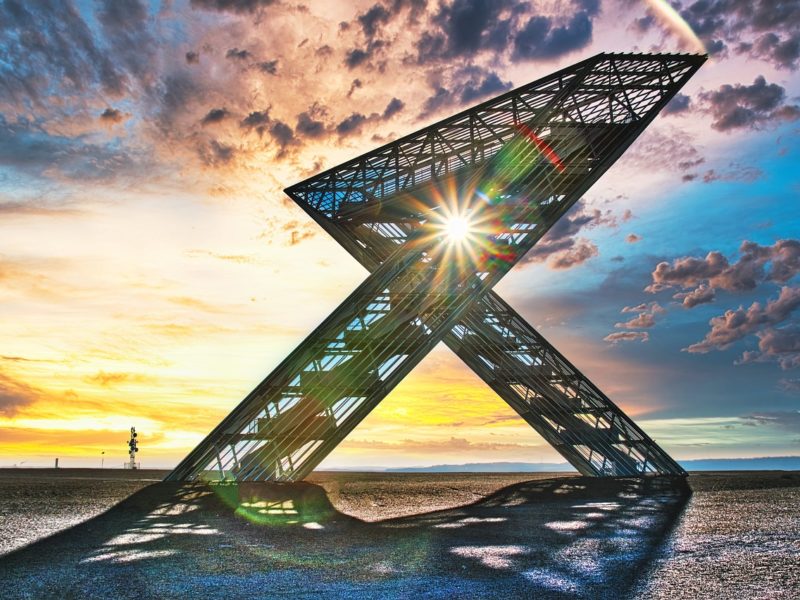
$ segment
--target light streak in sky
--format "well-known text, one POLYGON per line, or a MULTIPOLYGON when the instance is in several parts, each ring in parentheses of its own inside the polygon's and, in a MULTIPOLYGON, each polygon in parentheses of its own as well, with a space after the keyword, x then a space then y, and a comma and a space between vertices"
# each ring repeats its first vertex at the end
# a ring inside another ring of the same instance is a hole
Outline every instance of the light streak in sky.
POLYGON ((692 50, 705 54, 707 54, 707 50, 702 42, 691 27, 681 15, 665 0, 645 0, 647 4, 651 9, 658 20, 671 31, 686 42, 692 50))

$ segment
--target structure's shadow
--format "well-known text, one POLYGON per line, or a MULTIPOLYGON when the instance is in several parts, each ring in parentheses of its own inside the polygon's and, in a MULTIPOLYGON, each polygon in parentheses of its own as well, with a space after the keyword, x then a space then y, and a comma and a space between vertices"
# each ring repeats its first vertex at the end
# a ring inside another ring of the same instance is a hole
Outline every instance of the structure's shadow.
POLYGON ((624 597, 652 563, 685 506, 690 492, 685 480, 557 478, 512 485, 472 505, 369 524, 335 511, 322 488, 313 484, 218 486, 160 483, 145 488, 98 517, 0 559, 0 585, 4 597, 110 597, 134 594, 140 597, 238 597, 311 596, 359 598, 424 597, 624 597))

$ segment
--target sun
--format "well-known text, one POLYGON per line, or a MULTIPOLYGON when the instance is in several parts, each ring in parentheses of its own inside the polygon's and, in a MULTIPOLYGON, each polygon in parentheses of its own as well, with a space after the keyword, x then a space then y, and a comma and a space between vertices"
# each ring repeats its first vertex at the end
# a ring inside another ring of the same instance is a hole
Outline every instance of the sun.
POLYGON ((467 237, 470 232, 470 222, 466 217, 459 215, 452 215, 445 223, 445 233, 447 238, 450 243, 458 243, 463 241, 467 237))

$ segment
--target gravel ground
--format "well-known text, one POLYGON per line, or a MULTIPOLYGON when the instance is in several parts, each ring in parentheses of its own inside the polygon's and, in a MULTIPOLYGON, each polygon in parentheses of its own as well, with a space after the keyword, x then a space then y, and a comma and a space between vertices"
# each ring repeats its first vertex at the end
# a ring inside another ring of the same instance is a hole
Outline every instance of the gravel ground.
POLYGON ((0 587, 3 598, 107 598, 135 592, 145 598, 331 597, 354 598, 629 598, 798 598, 800 587, 800 473, 715 473, 690 476, 693 495, 680 482, 590 479, 560 474, 393 474, 319 473, 308 483, 278 486, 258 484, 218 487, 156 483, 89 472, 22 472, 0 471, 0 536, 6 548, 81 520, 79 525, 0 557, 0 587))

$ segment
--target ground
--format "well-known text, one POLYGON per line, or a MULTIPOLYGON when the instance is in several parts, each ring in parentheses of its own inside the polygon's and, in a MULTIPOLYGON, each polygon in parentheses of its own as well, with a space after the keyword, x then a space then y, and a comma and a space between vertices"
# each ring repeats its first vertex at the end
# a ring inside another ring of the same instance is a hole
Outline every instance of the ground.
POLYGON ((684 480, 591 479, 563 474, 441 474, 317 473, 301 484, 221 486, 159 483, 162 473, 86 470, 16 470, 0 470, 0 553, 0 586, 4 598, 103 598, 135 594, 149 598, 329 597, 356 598, 636 598, 797 598, 800 579, 800 472, 697 473, 684 480))

